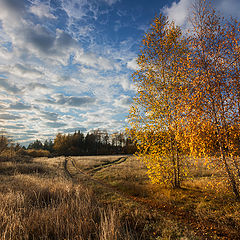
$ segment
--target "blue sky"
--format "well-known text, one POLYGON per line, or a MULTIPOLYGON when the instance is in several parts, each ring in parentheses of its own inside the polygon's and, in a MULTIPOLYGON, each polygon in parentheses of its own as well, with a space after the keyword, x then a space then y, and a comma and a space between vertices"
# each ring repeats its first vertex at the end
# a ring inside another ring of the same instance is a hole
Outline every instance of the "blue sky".
MULTIPOLYGON (((67 133, 76 130, 87 131, 98 128, 114 132, 125 128, 129 106, 136 90, 131 79, 132 72, 137 69, 136 59, 143 36, 155 15, 162 12, 179 25, 186 26, 188 12, 193 0, 182 0, 178 1, 168 0, 0 0, 0 130, 7 132, 16 141, 22 144, 26 144, 36 139, 53 139, 57 132, 67 133)), ((240 10, 240 0, 219 0, 213 2, 217 9, 225 15, 232 15, 238 18, 240 10)))

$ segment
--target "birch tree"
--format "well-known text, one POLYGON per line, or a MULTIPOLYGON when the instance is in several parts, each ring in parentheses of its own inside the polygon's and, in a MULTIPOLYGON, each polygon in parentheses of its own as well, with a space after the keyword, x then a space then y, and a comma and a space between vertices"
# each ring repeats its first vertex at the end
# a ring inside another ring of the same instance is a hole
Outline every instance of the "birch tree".
POLYGON ((133 79, 137 88, 137 92, 130 110, 129 119, 132 128, 131 132, 136 141, 138 148, 138 156, 147 164, 149 176, 154 183, 165 183, 174 187, 180 187, 180 183, 187 171, 185 156, 205 156, 206 161, 211 160, 213 166, 225 173, 236 199, 240 200, 239 188, 240 174, 239 160, 240 150, 240 106, 239 102, 240 98, 240 26, 239 22, 233 19, 224 19, 204 0, 196 0, 192 10, 192 15, 191 19, 192 27, 189 34, 183 34, 180 28, 171 23, 162 15, 155 18, 149 30, 144 37, 138 59, 139 70, 133 74, 133 79))
POLYGON ((233 156, 236 155, 239 142, 236 145, 236 140, 239 139, 239 56, 239 47, 240 39, 239 24, 233 20, 226 20, 216 13, 214 9, 209 5, 207 1, 199 0, 194 3, 191 21, 193 28, 190 36, 188 40, 190 50, 188 54, 185 72, 188 77, 188 87, 185 96, 185 105, 188 112, 186 121, 189 127, 186 133, 189 134, 189 141, 191 152, 202 154, 205 156, 216 156, 214 165, 224 171, 227 175, 233 192, 238 200, 240 200, 239 189, 239 180, 236 174, 238 170, 238 163, 233 156))
POLYGON ((142 42, 141 52, 137 61, 140 69, 133 74, 133 79, 137 87, 138 91, 130 111, 129 119, 132 129, 132 135, 136 140, 138 148, 138 155, 146 164, 150 178, 154 183, 165 184, 178 188, 185 173, 183 161, 183 150, 181 146, 181 125, 179 119, 181 116, 179 109, 180 99, 182 94, 183 82, 179 74, 182 60, 187 51, 186 44, 181 31, 173 22, 169 22, 165 16, 161 15, 155 18, 149 30, 146 34, 142 42))

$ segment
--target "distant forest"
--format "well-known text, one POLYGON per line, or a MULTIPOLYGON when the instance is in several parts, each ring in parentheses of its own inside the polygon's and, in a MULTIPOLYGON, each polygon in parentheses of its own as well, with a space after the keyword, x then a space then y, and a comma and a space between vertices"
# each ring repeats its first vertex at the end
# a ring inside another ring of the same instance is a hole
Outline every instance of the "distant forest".
POLYGON ((103 155, 127 154, 131 154, 135 153, 137 149, 135 144, 127 134, 123 133, 119 133, 110 134, 106 131, 102 131, 98 129, 99 130, 93 130, 84 135, 80 130, 72 134, 66 134, 58 133, 53 141, 49 140, 42 142, 40 140, 36 140, 31 143, 26 147, 14 142, 9 138, 5 135, 0 136, 0 160, 9 159, 20 159, 24 156, 29 157, 41 157, 68 156, 103 155))
POLYGON ((58 133, 53 141, 51 140, 46 140, 43 144, 40 140, 36 140, 28 145, 27 150, 43 150, 47 151, 52 155, 58 156, 63 155, 67 156, 69 155, 73 156, 92 155, 101 155, 124 154, 132 154, 136 152, 136 147, 130 137, 123 133, 119 133, 109 134, 108 132, 99 130, 93 130, 85 135, 81 132, 79 130, 72 134, 64 134, 58 133))

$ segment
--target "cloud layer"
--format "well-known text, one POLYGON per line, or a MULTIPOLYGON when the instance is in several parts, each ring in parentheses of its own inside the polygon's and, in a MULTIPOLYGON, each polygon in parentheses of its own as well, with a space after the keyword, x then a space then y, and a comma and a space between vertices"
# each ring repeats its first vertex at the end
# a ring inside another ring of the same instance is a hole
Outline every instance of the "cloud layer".
POLYGON ((118 111, 113 110, 117 107, 122 107, 127 112, 126 104, 123 100, 122 93, 130 94, 134 93, 130 83, 130 70, 125 66, 135 55, 134 51, 130 51, 123 57, 121 53, 126 50, 114 46, 114 42, 106 36, 106 41, 100 42, 105 26, 98 28, 99 20, 108 17, 118 0, 87 1, 65 0, 52 1, 48 0, 43 1, 39 0, 0 0, 1 13, 0 18, 0 81, 1 103, 2 112, 0 116, 1 127, 22 143, 31 141, 35 138, 43 139, 47 136, 53 137, 58 131, 65 132, 76 129, 88 130, 99 127, 110 130, 123 128, 122 122, 124 117, 119 118, 118 111))
MULTIPOLYGON (((54 137, 57 132, 66 132, 77 130, 87 131, 96 128, 103 128, 112 131, 123 129, 126 125, 125 121, 132 98, 136 91, 131 79, 132 72, 138 69, 136 59, 142 38, 156 12, 163 12, 180 25, 184 25, 187 19, 188 9, 191 5, 192 0, 168 1, 153 1, 142 3, 136 3, 132 1, 109 0, 0 0, 0 95, 1 101, 0 128, 24 145, 37 138, 41 140, 54 137)), ((227 14, 238 15, 240 8, 240 3, 236 0, 219 0, 216 8, 227 14)))

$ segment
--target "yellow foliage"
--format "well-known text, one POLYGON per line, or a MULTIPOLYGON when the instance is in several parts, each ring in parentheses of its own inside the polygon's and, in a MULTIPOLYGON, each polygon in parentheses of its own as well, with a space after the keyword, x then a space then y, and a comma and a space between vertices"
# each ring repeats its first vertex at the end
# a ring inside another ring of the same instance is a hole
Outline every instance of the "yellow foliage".
POLYGON ((186 174, 183 154, 186 150, 182 145, 183 138, 182 127, 180 120, 181 116, 179 99, 183 90, 184 80, 179 75, 181 59, 185 54, 187 50, 185 47, 185 41, 179 28, 174 25, 174 23, 169 23, 164 16, 160 15, 154 19, 150 29, 143 40, 143 45, 138 60, 140 69, 133 74, 133 79, 138 88, 138 93, 135 98, 129 114, 129 119, 132 129, 132 134, 137 143, 138 150, 138 155, 145 163, 148 169, 148 174, 153 183, 166 184, 175 187, 180 187, 180 182, 186 174))
POLYGON ((132 130, 132 134, 137 143, 138 149, 138 156, 146 163, 150 179, 155 183, 170 184, 174 187, 179 187, 181 181, 187 173, 187 167, 186 156, 205 157, 207 163, 214 158, 212 164, 218 169, 224 170, 228 178, 235 196, 240 200, 239 187, 240 170, 239 163, 233 157, 240 156, 240 80, 240 23, 234 20, 227 22, 217 14, 207 1, 201 0, 195 2, 191 17, 192 27, 192 33, 183 35, 180 29, 170 22, 162 15, 155 18, 149 30, 143 39, 140 54, 137 61, 140 69, 133 74, 133 80, 137 88, 137 92, 130 110, 129 119, 132 130))

